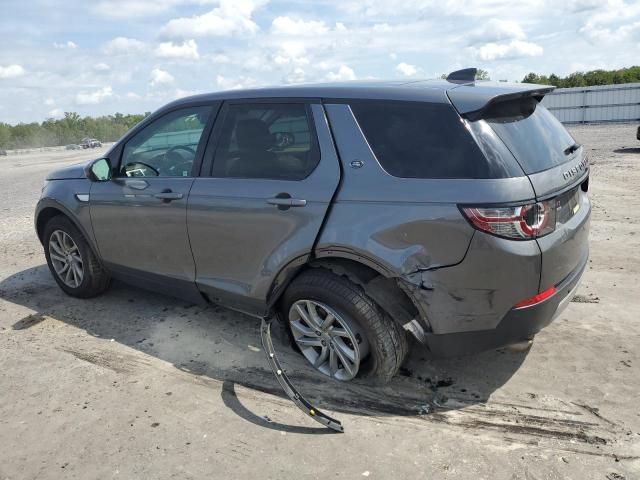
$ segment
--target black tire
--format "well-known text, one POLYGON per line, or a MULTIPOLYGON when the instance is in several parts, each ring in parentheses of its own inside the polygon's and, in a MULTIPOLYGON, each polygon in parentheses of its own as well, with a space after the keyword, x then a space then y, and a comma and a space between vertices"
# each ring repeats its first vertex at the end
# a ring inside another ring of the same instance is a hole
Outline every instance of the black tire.
POLYGON ((293 281, 284 294, 282 304, 282 315, 288 328, 288 313, 291 306, 298 300, 305 299, 318 301, 327 305, 348 319, 357 323, 367 337, 369 344, 369 355, 364 359, 357 376, 378 384, 388 383, 398 371, 408 352, 409 345, 407 335, 404 329, 392 319, 369 297, 365 293, 363 289, 346 278, 335 274, 323 268, 312 268, 302 273, 293 281))
POLYGON ((43 241, 45 254, 48 266, 56 282, 65 293, 71 296, 81 298, 89 298, 101 294, 109 287, 110 281, 110 277, 107 271, 103 267, 84 237, 78 229, 68 218, 63 215, 58 215, 49 220, 45 226, 44 230, 43 241), (75 289, 65 284, 56 272, 51 259, 49 248, 51 236, 57 229, 69 235, 78 248, 82 260, 83 268, 83 276, 82 281, 75 289))

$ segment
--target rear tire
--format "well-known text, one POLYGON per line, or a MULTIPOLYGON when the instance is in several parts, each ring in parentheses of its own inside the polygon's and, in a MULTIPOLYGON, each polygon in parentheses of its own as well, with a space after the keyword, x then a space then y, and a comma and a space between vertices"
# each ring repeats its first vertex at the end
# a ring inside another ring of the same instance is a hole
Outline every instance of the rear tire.
MULTIPOLYGON (((403 328, 386 314, 371 298, 367 296, 363 289, 346 278, 321 268, 313 268, 302 273, 290 285, 284 295, 282 304, 284 317, 296 344, 307 359, 312 363, 312 359, 320 356, 322 346, 314 346, 318 356, 308 349, 309 339, 313 340, 314 336, 304 338, 305 344, 297 343, 296 336, 300 337, 300 325, 292 325, 302 319, 295 307, 308 301, 319 306, 320 317, 335 314, 339 320, 338 325, 342 324, 349 330, 355 333, 354 337, 361 333, 365 338, 361 338, 357 341, 363 348, 363 354, 355 376, 366 378, 374 383, 383 384, 389 382, 398 371, 408 352, 408 342, 407 335, 403 328)), ((339 380, 351 380, 351 375, 336 375, 316 367, 321 372, 339 380)), ((316 338, 331 338, 323 332, 315 331, 323 334, 316 338)))
POLYGON ((45 254, 48 266, 55 280, 62 290, 68 295, 80 298, 87 298, 95 296, 103 292, 109 287, 110 277, 108 273, 102 266, 82 234, 67 217, 60 215, 52 218, 45 224, 43 239, 45 254))

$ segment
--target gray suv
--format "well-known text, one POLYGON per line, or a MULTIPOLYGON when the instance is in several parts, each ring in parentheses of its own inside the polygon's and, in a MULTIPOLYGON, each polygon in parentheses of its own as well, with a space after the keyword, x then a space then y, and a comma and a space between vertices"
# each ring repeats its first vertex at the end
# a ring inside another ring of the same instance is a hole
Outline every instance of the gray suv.
POLYGON ((340 381, 363 375, 384 383, 397 372, 408 351, 410 336, 438 355, 462 355, 529 339, 555 318, 571 300, 587 262, 590 203, 588 197, 589 169, 584 150, 539 102, 552 86, 476 82, 464 72, 455 72, 447 80, 307 85, 205 94, 175 101, 155 112, 130 131, 100 159, 51 172, 47 179, 35 212, 36 229, 53 276, 63 291, 75 297, 91 297, 104 291, 112 278, 193 301, 218 303, 256 317, 276 315, 287 325, 293 343, 316 369, 340 381))

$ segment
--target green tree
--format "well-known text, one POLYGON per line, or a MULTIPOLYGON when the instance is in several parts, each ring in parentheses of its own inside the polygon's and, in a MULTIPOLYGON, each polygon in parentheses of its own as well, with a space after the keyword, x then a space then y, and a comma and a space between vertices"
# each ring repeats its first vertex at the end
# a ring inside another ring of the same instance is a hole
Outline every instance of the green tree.
POLYGON ((634 66, 615 70, 604 70, 600 69, 584 72, 575 72, 570 74, 565 77, 560 77, 554 74, 548 76, 540 75, 532 72, 528 74, 523 78, 523 82, 554 85, 561 88, 570 87, 580 87, 598 85, 618 84, 640 82, 640 66, 634 66))
POLYGON ((490 80, 489 72, 483 69, 478 69, 476 73, 475 78, 477 80, 490 80))
POLYGON ((113 115, 98 117, 81 117, 77 112, 65 112, 63 119, 48 119, 41 123, 23 123, 12 126, 0 122, 0 148, 13 149, 63 145, 71 143, 79 143, 83 137, 96 138, 104 142, 110 142, 118 139, 147 115, 134 115, 117 113, 113 115))

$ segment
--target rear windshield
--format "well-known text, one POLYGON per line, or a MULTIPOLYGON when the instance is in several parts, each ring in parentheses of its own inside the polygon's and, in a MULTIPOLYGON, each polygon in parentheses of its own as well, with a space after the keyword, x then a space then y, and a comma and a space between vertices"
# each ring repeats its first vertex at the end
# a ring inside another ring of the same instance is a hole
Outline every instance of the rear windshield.
POLYGON ((517 159, 525 173, 530 174, 540 172, 554 167, 568 161, 571 157, 564 151, 576 143, 561 123, 543 106, 533 99, 523 102, 510 102, 502 105, 498 104, 483 116, 497 134, 517 159))
POLYGON ((488 161, 460 117, 450 105, 412 102, 354 102, 350 106, 373 152, 383 168, 393 176, 407 178, 459 179, 503 178, 513 176, 504 165, 488 161))

